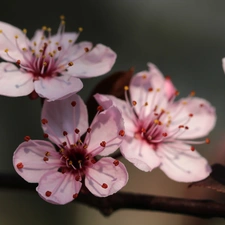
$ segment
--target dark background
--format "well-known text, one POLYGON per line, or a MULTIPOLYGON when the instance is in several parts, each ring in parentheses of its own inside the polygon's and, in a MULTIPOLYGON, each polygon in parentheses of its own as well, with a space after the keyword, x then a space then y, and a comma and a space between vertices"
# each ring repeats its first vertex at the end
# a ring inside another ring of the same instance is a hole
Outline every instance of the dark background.
MULTIPOLYGON (((84 29, 78 41, 88 40, 94 43, 102 43, 111 47, 119 55, 112 71, 127 70, 133 65, 137 71, 145 70, 147 62, 152 62, 158 66, 165 75, 170 75, 182 96, 187 96, 191 90, 196 90, 197 96, 206 98, 216 107, 218 118, 216 127, 209 137, 212 143, 208 145, 199 146, 198 150, 207 158, 211 164, 217 162, 225 163, 224 139, 225 135, 225 76, 222 69, 221 60, 225 55, 225 1, 195 0, 184 1, 172 0, 90 0, 84 1, 80 0, 48 1, 9 0, 0 2, 0 20, 10 23, 22 29, 26 27, 31 38, 35 30, 45 25, 52 27, 52 33, 56 32, 60 21, 59 16, 64 13, 66 20, 66 31, 76 31, 81 25, 84 29)), ((114 214, 110 218, 105 218, 97 211, 81 205, 72 203, 65 206, 57 206, 44 202, 35 191, 27 193, 24 191, 0 190, 0 225, 14 225, 30 224, 34 225, 57 224, 83 224, 115 224, 119 225, 126 224, 132 225, 141 224, 145 225, 150 224, 221 224, 225 221, 218 219, 208 220, 195 219, 191 217, 161 213, 123 210, 114 214)), ((1 119, 0 128, 0 172, 15 173, 12 166, 12 155, 17 146, 22 142, 25 135, 29 135, 34 139, 42 139, 42 131, 40 125, 40 115, 41 105, 39 100, 31 101, 26 97, 20 98, 0 97, 0 115, 1 119)), ((169 180, 161 171, 157 169, 150 173, 146 173, 139 171, 127 162, 130 178, 129 182, 125 189, 129 191, 144 193, 194 198, 210 198, 225 201, 224 196, 209 190, 198 188, 187 189, 187 185, 169 180)), ((86 99, 93 87, 102 77, 93 79, 85 80, 85 88, 79 93, 86 99)))

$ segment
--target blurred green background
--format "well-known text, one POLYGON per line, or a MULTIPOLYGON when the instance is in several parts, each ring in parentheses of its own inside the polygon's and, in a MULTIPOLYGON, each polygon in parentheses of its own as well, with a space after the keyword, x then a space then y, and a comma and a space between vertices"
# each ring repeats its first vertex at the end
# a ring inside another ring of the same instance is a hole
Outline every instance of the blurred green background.
MULTIPOLYGON (((195 90, 198 96, 208 99, 217 109, 218 120, 215 130, 210 134, 211 144, 199 146, 197 150, 209 160, 210 164, 217 162, 225 164, 225 76, 222 70, 221 60, 225 55, 225 1, 209 0, 192 0, 186 1, 168 0, 78 0, 50 1, 9 0, 1 2, 0 20, 10 23, 22 29, 27 28, 28 36, 32 37, 34 31, 44 25, 52 27, 53 33, 57 31, 60 15, 64 14, 66 18, 66 31, 77 30, 81 25, 84 29, 78 41, 88 40, 94 43, 102 43, 111 47, 119 55, 112 71, 126 70, 134 65, 136 71, 145 70, 147 62, 154 62, 165 75, 170 75, 182 96, 187 96, 191 90, 195 90)), ((71 203, 65 206, 56 206, 44 202, 35 191, 30 192, 0 189, 0 225, 37 225, 62 224, 89 225, 94 224, 103 225, 118 225, 127 224, 131 225, 192 224, 224 224, 224 220, 220 219, 203 220, 185 216, 169 214, 158 212, 150 212, 122 210, 105 219, 97 210, 76 203, 71 203)), ((34 139, 42 139, 42 131, 40 125, 40 114, 41 106, 39 100, 31 101, 26 97, 20 98, 0 97, 1 112, 0 141, 0 172, 15 173, 12 164, 12 155, 17 146, 22 142, 25 135, 29 135, 34 139)), ((179 197, 214 199, 225 202, 225 195, 219 194, 213 191, 200 188, 187 189, 187 184, 177 183, 170 180, 158 169, 150 173, 141 172, 129 163, 125 161, 130 175, 130 180, 124 190, 135 192, 179 197)), ((85 100, 96 83, 104 77, 84 81, 85 87, 80 93, 85 100)))

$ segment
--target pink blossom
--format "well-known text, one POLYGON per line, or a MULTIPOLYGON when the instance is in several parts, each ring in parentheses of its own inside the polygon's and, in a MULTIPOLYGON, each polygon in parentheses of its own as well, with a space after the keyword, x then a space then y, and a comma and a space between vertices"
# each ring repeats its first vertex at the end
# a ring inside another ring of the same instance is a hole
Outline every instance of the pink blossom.
MULTIPOLYGON (((37 30, 33 38, 29 40, 26 35, 27 32, 25 28, 23 31, 7 23, 0 22, 0 57, 8 62, 0 62, 0 94, 13 97, 29 95, 34 98, 38 96, 46 98, 50 101, 65 98, 82 89, 83 85, 79 78, 88 78, 98 76, 107 73, 112 67, 116 58, 116 54, 110 48, 98 43, 94 48, 92 43, 86 41, 74 44, 80 33, 72 32, 65 32, 65 22, 62 20, 56 35, 51 35, 51 28, 43 27, 42 30, 37 30)), ((82 27, 78 30, 82 31, 82 27)))
POLYGON ((25 142, 19 145, 14 154, 13 159, 14 167, 18 174, 27 181, 33 183, 39 183, 36 190, 43 199, 54 204, 65 204, 71 201, 77 197, 83 182, 90 192, 97 196, 102 197, 108 196, 113 194, 125 186, 128 180, 128 175, 125 166, 117 160, 110 157, 95 157, 108 155, 118 149, 124 137, 124 123, 121 114, 117 108, 111 104, 106 110, 98 112, 89 128, 88 125, 88 118, 86 106, 80 97, 75 94, 66 99, 52 102, 45 102, 42 111, 42 125, 44 132, 44 137, 49 138, 58 148, 57 152, 51 142, 40 140, 31 140, 29 136, 25 136, 25 142), (81 141, 81 136, 87 131, 84 141, 81 141))
POLYGON ((175 97, 179 94, 168 77, 165 79, 159 70, 152 64, 148 64, 150 70, 137 73, 132 79, 129 87, 125 87, 126 102, 113 96, 96 94, 95 96, 98 102, 103 105, 105 101, 111 99, 116 106, 121 110, 125 123, 125 128, 126 136, 121 146, 121 152, 125 158, 131 162, 139 169, 145 171, 150 171, 158 166, 165 172, 167 176, 174 180, 182 182, 191 182, 200 180, 205 178, 210 174, 211 169, 207 162, 195 149, 194 144, 210 143, 208 137, 203 141, 197 141, 191 139, 203 137, 208 134, 213 128, 216 120, 215 109, 205 100, 194 96, 195 93, 192 91, 189 97, 174 101, 175 97), (128 98, 128 89, 129 91, 130 101, 128 98))

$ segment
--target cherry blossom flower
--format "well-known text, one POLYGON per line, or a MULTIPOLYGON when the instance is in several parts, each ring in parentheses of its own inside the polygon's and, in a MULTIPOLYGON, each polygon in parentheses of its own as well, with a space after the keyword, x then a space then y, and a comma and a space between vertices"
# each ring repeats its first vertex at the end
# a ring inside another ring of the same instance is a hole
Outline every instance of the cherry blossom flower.
POLYGON ((125 91, 126 101, 121 100, 113 96, 96 94, 95 97, 99 103, 103 105, 111 99, 114 103, 122 112, 125 123, 125 128, 126 136, 121 146, 121 152, 124 157, 131 162, 138 168, 146 172, 158 167, 165 172, 167 176, 176 181, 185 182, 191 182, 201 180, 207 177, 210 173, 211 169, 207 162, 195 149, 194 145, 211 142, 207 137, 204 141, 191 140, 196 138, 200 138, 208 134, 214 128, 216 119, 215 110, 206 100, 194 96, 195 94, 193 90, 189 97, 174 101, 175 97, 179 94, 168 77, 165 79, 155 65, 148 63, 149 71, 138 72, 132 79, 129 87, 125 86, 125 91))
POLYGON ((79 28, 79 32, 65 32, 65 27, 64 16, 62 20, 56 35, 51 35, 51 28, 44 26, 41 30, 37 30, 33 38, 30 40, 26 37, 27 29, 21 30, 11 25, 4 22, 0 22, 0 57, 8 62, 0 62, 0 94, 13 97, 29 95, 33 98, 40 97, 46 98, 50 101, 65 98, 82 89, 83 85, 79 78, 88 78, 98 76, 107 73, 112 67, 116 58, 116 54, 110 48, 98 43, 94 48, 92 43, 86 41, 74 44, 83 28, 79 28))
POLYGON ((48 202, 55 204, 65 204, 71 201, 77 197, 83 183, 88 188, 90 192, 97 196, 102 197, 108 196, 113 194, 125 186, 128 180, 128 174, 124 165, 117 160, 110 157, 101 157, 113 153, 120 145, 124 137, 124 123, 121 114, 117 108, 112 105, 105 110, 100 110, 88 128, 88 118, 86 106, 80 97, 75 94, 66 99, 52 102, 45 101, 42 112, 42 125, 44 132, 44 137, 49 139, 58 147, 57 152, 51 142, 40 140, 31 140, 29 136, 25 136, 25 142, 19 145, 14 154, 13 159, 14 167, 18 174, 27 181, 33 183, 39 183, 36 190, 42 198, 48 202), (81 138, 86 131, 86 136, 82 142, 81 138))

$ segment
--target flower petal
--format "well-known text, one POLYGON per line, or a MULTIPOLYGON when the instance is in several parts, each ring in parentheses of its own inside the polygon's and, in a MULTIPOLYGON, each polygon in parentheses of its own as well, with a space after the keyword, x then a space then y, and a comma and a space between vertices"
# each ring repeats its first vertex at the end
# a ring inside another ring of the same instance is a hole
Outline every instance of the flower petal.
POLYGON ((98 44, 91 50, 78 59, 74 61, 74 65, 68 68, 68 74, 81 78, 86 78, 98 76, 106 73, 111 69, 115 62, 116 58, 116 53, 109 48, 101 44, 98 44))
POLYGON ((115 106, 112 106, 107 109, 99 113, 94 119, 90 127, 91 128, 91 132, 87 134, 84 142, 88 144, 87 152, 92 154, 93 156, 98 155, 104 156, 112 153, 118 149, 123 139, 124 133, 124 124, 121 113, 120 112, 115 106), (103 141, 105 144, 102 145, 103 141))
POLYGON ((77 92, 82 89, 83 85, 80 79, 66 75, 62 75, 64 76, 59 76, 51 78, 43 78, 39 77, 39 80, 35 81, 34 84, 35 90, 38 94, 40 97, 47 98, 49 102, 50 101, 58 100, 63 99, 77 92))
POLYGON ((222 66, 224 73, 225 71, 225 58, 223 58, 222 61, 222 66))
POLYGON ((133 136, 134 132, 137 130, 137 126, 135 124, 137 119, 132 109, 128 104, 127 102, 115 97, 111 95, 109 95, 95 94, 94 96, 99 105, 100 105, 105 109, 109 108, 112 104, 112 103, 121 111, 123 119, 124 119, 124 123, 126 134, 126 135, 131 136, 133 136))
POLYGON ((91 167, 89 167, 86 173, 85 182, 86 187, 88 188, 90 192, 96 196, 101 197, 105 197, 113 194, 120 190, 121 188, 125 186, 128 180, 128 174, 124 164, 110 157, 106 157, 101 159, 91 167))
POLYGON ((155 151, 152 146, 145 141, 141 139, 138 139, 134 137, 126 137, 122 143, 120 149, 121 152, 124 157, 138 168, 146 172, 150 171, 155 168, 159 166, 161 162, 159 157, 156 155, 155 151))
POLYGON ((75 180, 74 175, 71 173, 65 173, 63 174, 59 172, 48 172, 42 177, 36 190, 39 194, 44 200, 53 204, 58 204, 63 205, 70 202, 76 198, 81 188, 82 184, 81 182, 75 180))
POLYGON ((30 94, 33 90, 34 89, 33 80, 32 74, 22 72, 14 65, 10 63, 9 63, 4 62, 0 63, 0 86, 1 86, 0 90, 0 94, 2 95, 14 97, 20 96, 24 96, 30 94))
POLYGON ((180 125, 183 125, 188 126, 188 129, 185 129, 185 131, 181 133, 177 133, 176 138, 183 139, 195 138, 199 138, 209 134, 209 133, 214 127, 216 122, 216 118, 215 109, 209 102, 204 99, 196 97, 192 97, 194 98, 184 98, 176 102, 172 105, 171 109, 169 109, 172 123, 169 129, 172 130, 180 125), (194 114, 191 117, 190 114, 194 114))
POLYGON ((134 108, 138 115, 141 120, 145 120, 156 107, 161 110, 161 109, 166 107, 167 105, 167 90, 165 87, 165 80, 163 77, 162 73, 158 70, 156 66, 150 63, 148 65, 149 67, 149 71, 143 71, 136 74, 132 79, 130 83, 129 89, 130 89, 131 102, 134 101, 137 103, 134 108))
POLYGON ((176 143, 161 144, 157 151, 158 156, 161 158, 162 163, 160 167, 166 174, 168 177, 176 181, 183 182, 193 182, 201 180, 206 178, 211 173, 211 169, 209 165, 205 159, 196 151, 191 151, 189 146, 185 144, 181 143, 178 143, 174 142, 176 143))
POLYGON ((87 110, 86 106, 83 101, 78 95, 75 94, 63 100, 64 101, 60 100, 52 102, 45 101, 42 111, 41 119, 47 119, 48 123, 46 124, 42 124, 42 129, 43 127, 44 132, 48 134, 49 139, 55 143, 61 144, 62 142, 67 141, 66 137, 62 134, 65 130, 68 134, 67 136, 69 140, 74 142, 75 144, 77 140, 74 141, 75 135, 74 131, 77 127, 80 131, 80 135, 84 134, 84 133, 88 127, 88 117, 87 110), (76 103, 74 107, 70 104, 73 102, 76 103))
POLYGON ((9 24, 4 22, 0 22, 0 56, 5 60, 9 61, 14 62, 18 60, 23 60, 23 54, 21 54, 22 48, 27 48, 28 43, 30 43, 29 40, 23 32, 19 29, 9 24), (9 57, 5 50, 8 49, 8 52, 11 57, 9 57))
POLYGON ((43 175, 44 174, 50 170, 56 170, 56 172, 60 165, 60 156, 56 151, 53 145, 50 143, 46 141, 36 140, 29 140, 28 142, 24 142, 18 146, 18 147, 14 153, 13 158, 13 164, 15 169, 20 176, 27 181, 33 183, 38 183, 40 179, 43 175), (45 156, 48 155, 50 156, 45 156))
POLYGON ((176 88, 175 87, 172 82, 170 78, 166 78, 165 81, 165 88, 167 99, 169 100, 174 97, 175 97, 176 88))

